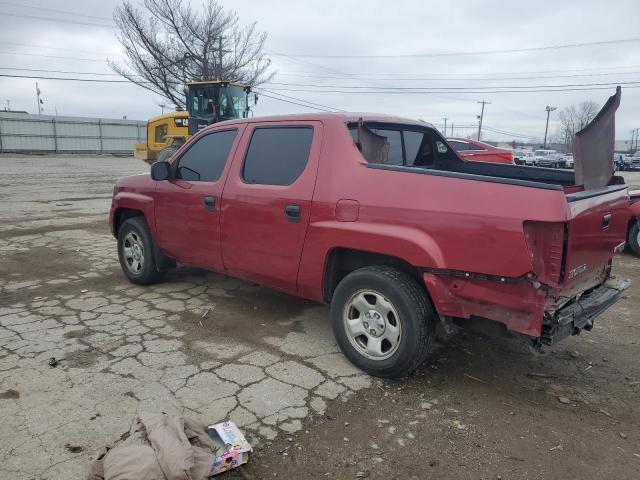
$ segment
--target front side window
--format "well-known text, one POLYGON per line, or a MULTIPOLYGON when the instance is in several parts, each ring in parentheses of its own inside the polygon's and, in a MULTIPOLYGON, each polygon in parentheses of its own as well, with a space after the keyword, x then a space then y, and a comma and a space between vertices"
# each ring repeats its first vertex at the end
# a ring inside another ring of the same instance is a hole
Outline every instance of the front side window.
POLYGON ((272 185, 291 185, 301 174, 307 165, 313 136, 313 127, 259 127, 254 130, 246 155, 242 173, 243 178, 246 183, 272 185))
POLYGON ((185 152, 179 160, 177 172, 177 178, 190 181, 200 181, 213 182, 218 180, 224 168, 237 132, 236 130, 228 130, 226 131, 214 132, 200 138, 185 152))

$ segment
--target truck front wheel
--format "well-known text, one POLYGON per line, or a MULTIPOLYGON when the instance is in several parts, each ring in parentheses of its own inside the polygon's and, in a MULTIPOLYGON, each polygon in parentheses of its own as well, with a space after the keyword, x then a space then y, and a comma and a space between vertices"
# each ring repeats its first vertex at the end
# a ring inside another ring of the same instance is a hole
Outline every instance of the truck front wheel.
POLYGON ((331 304, 331 312, 333 331, 338 344, 346 357, 355 365, 371 375, 387 378, 395 378, 410 374, 423 363, 427 356, 433 335, 435 322, 435 313, 424 289, 407 273, 391 267, 374 266, 359 269, 347 275, 338 285, 334 293, 331 304))
POLYGON ((126 277, 133 283, 141 285, 148 285, 159 282, 164 277, 164 272, 158 271, 155 260, 153 250, 152 239, 145 220, 141 217, 128 218, 118 229, 118 255, 122 270, 126 277))
POLYGON ((640 256, 640 229, 638 221, 636 221, 629 230, 628 235, 627 242, 630 248, 635 255, 640 256))

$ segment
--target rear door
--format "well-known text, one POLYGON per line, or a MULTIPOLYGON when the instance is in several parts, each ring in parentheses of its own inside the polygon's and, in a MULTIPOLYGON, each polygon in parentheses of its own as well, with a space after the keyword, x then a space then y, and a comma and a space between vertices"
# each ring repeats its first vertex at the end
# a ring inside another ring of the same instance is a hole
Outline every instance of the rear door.
POLYGON ((309 220, 322 139, 322 123, 315 121, 298 121, 294 122, 272 122, 248 126, 228 177, 223 194, 222 213, 222 247, 224 267, 230 274, 286 291, 295 292, 299 263, 309 220))
POLYGON ((222 270, 222 261, 220 243, 220 204, 225 176, 228 169, 228 161, 237 145, 240 136, 237 128, 214 131, 199 137, 172 163, 172 172, 174 179, 157 182, 155 204, 155 218, 159 244, 166 254, 182 262, 218 271, 222 270))

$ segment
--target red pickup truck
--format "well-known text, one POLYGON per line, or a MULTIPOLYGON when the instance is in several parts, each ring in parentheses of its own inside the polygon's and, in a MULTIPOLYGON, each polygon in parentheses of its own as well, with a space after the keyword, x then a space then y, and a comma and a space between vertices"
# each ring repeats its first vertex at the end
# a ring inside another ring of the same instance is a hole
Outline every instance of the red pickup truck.
POLYGON ((111 228, 118 241, 119 260, 127 279, 137 284, 153 284, 178 262, 238 277, 319 302, 330 303, 334 336, 345 355, 365 372, 382 377, 397 377, 411 372, 425 360, 437 324, 448 330, 456 325, 502 335, 527 337, 534 346, 548 345, 592 327, 594 318, 617 300, 628 282, 611 280, 612 256, 624 247, 629 197, 621 178, 613 177, 608 185, 592 191, 575 185, 574 172, 465 161, 459 157, 435 128, 428 124, 395 117, 340 114, 310 114, 234 120, 216 124, 198 133, 167 162, 155 162, 149 175, 126 177, 116 182, 110 215, 111 228))

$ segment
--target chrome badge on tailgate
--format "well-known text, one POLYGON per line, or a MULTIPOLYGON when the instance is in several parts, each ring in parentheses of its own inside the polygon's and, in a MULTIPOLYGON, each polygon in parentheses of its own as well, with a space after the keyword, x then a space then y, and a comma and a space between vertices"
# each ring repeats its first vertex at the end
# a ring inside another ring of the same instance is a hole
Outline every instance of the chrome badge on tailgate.
POLYGON ((587 270, 587 264, 583 264, 569 271, 568 278, 571 279, 575 278, 575 277, 581 273, 582 273, 587 270))

